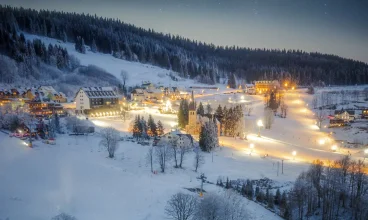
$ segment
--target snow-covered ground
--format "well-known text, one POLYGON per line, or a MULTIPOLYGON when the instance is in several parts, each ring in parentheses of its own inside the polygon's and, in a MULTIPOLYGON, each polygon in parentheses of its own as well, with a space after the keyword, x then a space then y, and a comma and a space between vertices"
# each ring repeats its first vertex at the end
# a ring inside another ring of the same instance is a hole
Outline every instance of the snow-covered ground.
POLYGON ((121 79, 120 73, 123 70, 127 72, 129 77, 127 83, 129 85, 133 86, 137 85, 141 85, 143 81, 149 81, 157 85, 174 86, 184 87, 188 87, 198 83, 193 80, 187 79, 181 79, 179 76, 180 81, 173 81, 169 75, 172 71, 168 70, 158 67, 147 64, 143 64, 138 62, 133 62, 127 61, 120 59, 114 58, 111 54, 94 53, 89 50, 89 47, 87 47, 86 54, 81 54, 75 50, 75 44, 71 43, 64 43, 63 41, 51 38, 36 35, 32 35, 27 33, 23 33, 27 40, 39 39, 47 45, 49 44, 58 45, 67 49, 69 54, 73 55, 79 59, 82 65, 86 66, 89 65, 94 65, 99 67, 105 70, 113 75, 119 79, 121 79))
MULTIPOLYGON (((98 145, 100 138, 96 136, 80 137, 58 136, 56 145, 48 145, 35 141, 35 147, 31 149, 24 145, 22 141, 0 133, 0 177, 1 181, 0 200, 0 219, 22 220, 27 219, 47 220, 61 212, 65 212, 75 216, 79 219, 111 219, 141 219, 158 220, 165 219, 164 208, 171 195, 179 191, 191 193, 183 188, 200 187, 200 182, 195 178, 199 175, 193 171, 193 153, 188 154, 184 163, 185 169, 174 169, 170 164, 166 174, 151 174, 150 169, 145 160, 146 153, 149 148, 130 142, 121 142, 115 159, 107 159, 107 152, 98 145)), ((293 163, 286 163, 284 170, 285 174, 277 176, 275 162, 271 159, 263 159, 257 156, 253 156, 231 149, 223 148, 215 152, 213 162, 211 153, 205 155, 206 162, 199 172, 204 172, 208 177, 208 181, 215 182, 219 176, 227 176, 232 179, 241 178, 257 179, 267 177, 275 180, 281 184, 293 180, 300 170, 304 169, 305 165, 293 163)), ((256 203, 244 199, 245 206, 252 219, 280 219, 256 203)), ((205 184, 204 189, 211 192, 217 192, 223 190, 211 184, 205 184)))

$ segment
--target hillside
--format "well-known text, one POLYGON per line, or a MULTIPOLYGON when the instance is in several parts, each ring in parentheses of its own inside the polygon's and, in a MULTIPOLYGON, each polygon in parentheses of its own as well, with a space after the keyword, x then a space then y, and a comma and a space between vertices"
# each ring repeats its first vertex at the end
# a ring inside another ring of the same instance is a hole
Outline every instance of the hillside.
MULTIPOLYGON (((340 85, 345 84, 368 84, 368 66, 364 63, 342 58, 337 56, 317 53, 309 53, 298 50, 278 50, 242 48, 234 46, 230 47, 221 47, 183 38, 179 36, 166 35, 149 30, 145 30, 122 22, 116 19, 109 19, 90 15, 60 12, 41 11, 19 8, 4 7, 0 5, 0 22, 8 34, 21 31, 53 38, 77 44, 76 49, 83 53, 82 45, 89 45, 93 51, 112 55, 118 59, 150 64, 178 72, 183 77, 197 78, 200 82, 211 84, 218 82, 220 77, 226 77, 234 73, 238 78, 249 81, 260 79, 288 79, 304 85, 320 83, 340 85)), ((19 49, 13 47, 13 50, 1 50, 15 59, 19 49)), ((0 40, 3 49, 8 42, 0 40)))

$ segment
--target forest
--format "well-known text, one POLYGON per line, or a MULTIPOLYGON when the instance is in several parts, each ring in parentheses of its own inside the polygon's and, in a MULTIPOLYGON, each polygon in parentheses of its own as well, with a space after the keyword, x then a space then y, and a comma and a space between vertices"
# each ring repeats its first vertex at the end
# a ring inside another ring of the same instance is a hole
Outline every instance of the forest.
MULTIPOLYGON (((85 49, 82 45, 89 45, 92 52, 98 52, 108 54, 121 59, 151 64, 178 72, 180 76, 187 78, 194 78, 203 83, 211 84, 219 83, 220 78, 227 78, 233 75, 239 80, 244 80, 248 82, 265 79, 270 80, 276 79, 281 80, 287 78, 301 85, 321 84, 326 85, 351 85, 368 83, 368 65, 362 62, 344 58, 333 55, 314 52, 310 53, 299 50, 272 49, 262 48, 247 48, 235 46, 219 46, 168 34, 158 33, 151 29, 146 30, 124 22, 118 19, 98 17, 97 15, 81 14, 42 10, 38 11, 34 10, 0 5, 0 52, 19 62, 26 62, 18 57, 23 48, 16 46, 10 48, 8 39, 21 31, 36 35, 45 36, 76 44, 76 50, 85 54, 85 49)), ((58 69, 66 67, 58 58, 59 55, 55 55, 58 69)), ((60 51, 65 59, 66 53, 61 47, 51 51, 60 51)))

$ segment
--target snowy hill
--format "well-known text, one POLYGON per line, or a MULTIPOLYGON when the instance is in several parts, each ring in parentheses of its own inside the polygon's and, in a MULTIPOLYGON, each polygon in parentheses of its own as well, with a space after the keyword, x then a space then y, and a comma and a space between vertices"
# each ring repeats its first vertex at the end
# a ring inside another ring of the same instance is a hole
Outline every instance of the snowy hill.
POLYGON ((193 80, 187 79, 183 79, 177 76, 177 74, 169 70, 147 64, 143 64, 138 62, 133 62, 127 61, 120 59, 115 58, 109 54, 93 53, 87 46, 86 54, 82 54, 76 51, 74 43, 65 43, 59 40, 40 36, 23 33, 27 40, 39 39, 47 45, 49 44, 58 45, 67 49, 69 54, 69 55, 73 55, 78 58, 83 66, 94 65, 99 67, 105 70, 115 76, 116 78, 121 79, 120 74, 122 70, 126 71, 128 73, 129 77, 127 84, 131 86, 140 85, 144 81, 149 81, 155 84, 161 84, 169 86, 181 86, 185 87, 198 83, 193 80), (171 79, 170 74, 175 75, 180 81, 175 81, 171 79))

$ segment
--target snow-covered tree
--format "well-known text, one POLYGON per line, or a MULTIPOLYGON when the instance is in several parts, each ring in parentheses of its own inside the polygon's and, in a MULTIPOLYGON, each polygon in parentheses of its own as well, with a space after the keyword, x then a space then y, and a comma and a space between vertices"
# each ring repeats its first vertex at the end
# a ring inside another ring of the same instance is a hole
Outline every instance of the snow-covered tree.
POLYGON ((195 154, 194 159, 194 167, 196 173, 198 169, 198 168, 204 164, 205 162, 204 157, 199 147, 195 147, 194 150, 195 154))
POLYGON ((202 102, 200 102, 197 109, 197 114, 203 116, 204 116, 205 112, 204 113, 204 108, 202 102))
POLYGON ((213 150, 219 146, 218 135, 217 131, 217 127, 215 123, 214 122, 210 120, 210 121, 204 123, 204 124, 201 129, 201 131, 199 137, 199 145, 202 150, 202 151, 209 152, 213 150))
POLYGON ((274 121, 274 113, 272 109, 267 107, 264 110, 264 127, 267 129, 271 129, 271 127, 274 121))
POLYGON ((107 128, 102 129, 101 134, 102 140, 100 141, 100 145, 104 146, 107 150, 110 158, 114 158, 115 152, 118 146, 119 136, 119 134, 117 130, 111 127, 107 127, 107 128))
POLYGON ((96 53, 98 51, 97 46, 94 38, 92 41, 91 47, 91 51, 94 53, 96 53))
POLYGON ((178 193, 173 195, 167 203, 165 210, 166 215, 171 219, 178 220, 190 220, 194 216, 197 206, 198 201, 196 197, 192 195, 182 193, 178 193))
POLYGON ((172 156, 170 144, 166 141, 165 140, 161 140, 155 148, 154 151, 156 160, 160 167, 161 171, 162 172, 164 173, 166 169, 167 162, 171 159, 172 156))

